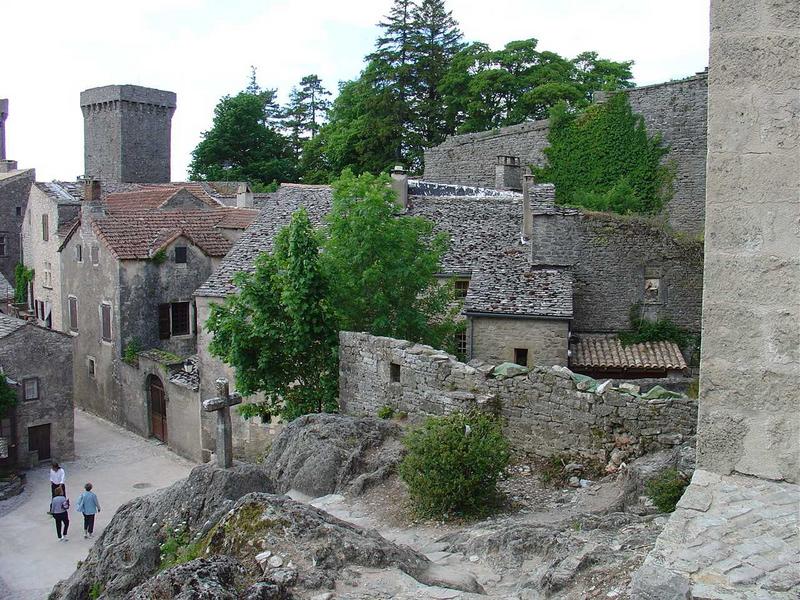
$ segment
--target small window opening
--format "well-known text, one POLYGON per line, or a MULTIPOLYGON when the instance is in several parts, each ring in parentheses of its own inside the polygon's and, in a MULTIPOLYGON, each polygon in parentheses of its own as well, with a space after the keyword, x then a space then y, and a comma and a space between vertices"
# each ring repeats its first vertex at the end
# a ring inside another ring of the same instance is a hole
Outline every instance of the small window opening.
POLYGON ((175 264, 187 264, 187 247, 183 246, 176 246, 175 249, 175 264))
POLYGON ((455 282, 455 294, 457 298, 465 298, 467 294, 469 286, 469 279, 456 279, 455 282))
POLYGON ((514 363, 518 365, 528 367, 528 348, 514 348, 514 363))
POLYGON ((390 363, 390 382, 395 383, 400 383, 400 365, 395 363, 390 363))

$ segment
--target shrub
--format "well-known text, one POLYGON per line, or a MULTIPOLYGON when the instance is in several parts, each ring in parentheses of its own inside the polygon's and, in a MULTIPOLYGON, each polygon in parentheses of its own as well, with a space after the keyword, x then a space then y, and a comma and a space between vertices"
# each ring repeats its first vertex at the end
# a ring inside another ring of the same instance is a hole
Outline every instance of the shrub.
POLYGON ((483 413, 471 412, 429 418, 422 427, 412 430, 403 441, 409 452, 400 465, 400 476, 408 486, 411 498, 417 512, 423 516, 433 517, 452 516, 481 516, 491 512, 499 499, 496 483, 504 475, 510 456, 507 442, 502 433, 501 424, 494 418, 483 413))
POLYGON ((102 594, 104 590, 103 584, 97 581, 92 584, 89 590, 89 600, 97 600, 102 594))
POLYGON ((138 353, 142 351, 141 345, 138 338, 134 338, 126 344, 123 354, 123 361, 130 365, 136 365, 138 360, 138 353))
POLYGON ((7 383, 6 376, 2 370, 0 370, 0 418, 4 417, 18 402, 18 395, 17 390, 7 383))
POLYGON ((681 474, 677 469, 667 469, 646 483, 646 494, 661 512, 674 512, 677 503, 680 499, 689 483, 686 477, 681 474))
POLYGON ((184 529, 170 534, 165 541, 160 547, 161 557, 160 570, 165 570, 173 566, 183 564, 200 557, 204 542, 200 541, 194 543, 190 543, 188 530, 184 529))
POLYGON ((390 419, 394 416, 395 412, 393 408, 388 405, 384 405, 378 409, 377 414, 378 418, 383 419, 390 419))
POLYGON ((26 268, 23 264, 18 263, 15 268, 15 302, 21 304, 27 302, 28 290, 28 285, 33 279, 35 274, 33 269, 26 268))

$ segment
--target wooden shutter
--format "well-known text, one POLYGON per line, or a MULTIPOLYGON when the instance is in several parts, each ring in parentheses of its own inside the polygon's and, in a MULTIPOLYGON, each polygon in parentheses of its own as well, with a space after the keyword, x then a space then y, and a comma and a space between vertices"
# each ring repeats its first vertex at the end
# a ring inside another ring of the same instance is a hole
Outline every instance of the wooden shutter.
POLYGON ((47 214, 42 214, 42 237, 43 241, 49 241, 49 218, 47 214))
POLYGON ((106 304, 101 305, 102 327, 102 339, 105 341, 111 341, 111 306, 106 304))
POLYGON ((170 304, 166 303, 167 304, 159 304, 159 313, 158 317, 159 327, 159 339, 166 339, 170 338, 171 332, 170 304))
POLYGON ((72 331, 77 331, 78 329, 77 301, 76 297, 69 297, 69 326, 72 331))

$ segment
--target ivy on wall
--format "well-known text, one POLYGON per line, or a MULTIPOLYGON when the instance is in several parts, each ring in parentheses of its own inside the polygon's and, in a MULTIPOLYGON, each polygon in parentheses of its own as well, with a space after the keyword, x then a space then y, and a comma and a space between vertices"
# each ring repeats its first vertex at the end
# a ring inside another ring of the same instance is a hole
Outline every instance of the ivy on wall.
POLYGON ((556 201, 560 204, 579 206, 592 210, 625 214, 657 214, 672 195, 673 166, 661 164, 669 149, 662 141, 659 133, 649 137, 642 117, 633 113, 625 93, 614 93, 606 102, 592 105, 582 112, 571 112, 563 102, 555 106, 550 113, 549 147, 543 150, 548 163, 542 168, 532 167, 532 171, 540 181, 553 182, 556 187, 556 201))
POLYGON ((27 268, 22 264, 18 263, 15 268, 15 303, 23 303, 27 302, 28 285, 34 279, 34 270, 27 268))

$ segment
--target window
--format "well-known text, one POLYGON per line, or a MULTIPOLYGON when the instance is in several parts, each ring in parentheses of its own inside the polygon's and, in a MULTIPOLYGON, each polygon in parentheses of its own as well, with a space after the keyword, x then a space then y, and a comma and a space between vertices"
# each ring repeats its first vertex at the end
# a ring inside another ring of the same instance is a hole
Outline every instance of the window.
POLYGON ((102 340, 110 342, 112 340, 111 323, 111 304, 101 304, 101 334, 102 340))
POLYGON ((528 348, 514 348, 514 363, 518 365, 528 367, 528 348))
POLYGON ((87 356, 87 371, 90 378, 94 379, 96 376, 96 362, 94 357, 87 356))
POLYGON ((455 332, 455 346, 456 352, 462 359, 466 357, 467 353, 467 336, 466 331, 455 332))
POLYGON ((43 214, 41 218, 42 226, 42 241, 49 241, 49 217, 47 214, 43 214))
POLYGON ((400 365, 395 363, 390 363, 390 382, 397 383, 395 382, 400 382, 400 365))
POLYGON ((99 246, 95 244, 91 246, 91 260, 93 265, 97 266, 99 263, 99 246))
POLYGON ((644 304, 658 304, 661 300, 661 282, 660 278, 646 278, 644 286, 644 304))
POLYGON ((7 255, 7 235, 5 234, 0 234, 0 256, 4 256, 3 257, 7 255))
POLYGON ((77 244, 75 247, 75 258, 76 262, 80 263, 83 262, 82 249, 82 244, 77 244))
POLYGON ((77 298, 73 296, 69 296, 68 300, 69 316, 69 327, 71 331, 78 331, 78 321, 77 302, 77 298))
POLYGON ((467 294, 469 286, 469 279, 456 279, 455 282, 455 294, 457 298, 465 298, 467 294))
POLYGON ((16 209, 16 216, 18 217, 22 216, 22 213, 21 206, 17 206, 16 209))
POLYGON ((39 382, 38 378, 23 379, 23 384, 24 400, 27 401, 35 400, 39 398, 39 382))
POLYGON ((44 262, 43 282, 42 285, 47 288, 52 288, 52 264, 49 262, 44 262))
POLYGON ((185 302, 165 303, 159 305, 159 313, 158 317, 159 325, 159 339, 167 339, 173 336, 189 335, 191 331, 190 321, 191 317, 191 309, 189 301, 185 302))
POLYGON ((187 247, 183 246, 175 247, 175 264, 187 264, 187 247))

